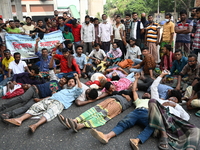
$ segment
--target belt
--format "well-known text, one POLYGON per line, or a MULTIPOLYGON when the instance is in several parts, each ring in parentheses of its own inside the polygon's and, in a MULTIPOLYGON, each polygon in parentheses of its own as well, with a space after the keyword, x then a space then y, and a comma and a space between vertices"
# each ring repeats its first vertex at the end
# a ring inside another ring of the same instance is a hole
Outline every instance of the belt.
POLYGON ((148 108, 142 107, 139 107, 137 108, 136 109, 148 110, 148 108))

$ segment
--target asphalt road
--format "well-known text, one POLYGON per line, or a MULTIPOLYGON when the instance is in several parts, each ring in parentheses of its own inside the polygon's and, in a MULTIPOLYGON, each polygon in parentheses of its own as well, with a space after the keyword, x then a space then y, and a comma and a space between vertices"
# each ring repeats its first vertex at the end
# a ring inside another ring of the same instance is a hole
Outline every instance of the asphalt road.
MULTIPOLYGON (((0 121, 0 150, 65 150, 125 150, 131 150, 129 139, 134 138, 142 131, 143 127, 137 125, 127 130, 120 135, 110 140, 108 144, 104 145, 95 139, 90 135, 89 129, 81 129, 78 133, 74 133, 72 130, 68 130, 59 122, 57 118, 56 118, 50 122, 46 123, 38 128, 34 134, 30 133, 28 126, 37 122, 37 120, 31 119, 24 121, 20 128, 10 124, 6 124, 0 121)), ((65 117, 74 118, 76 117, 86 110, 104 100, 104 99, 98 101, 81 107, 77 107, 74 103, 69 109, 63 111, 62 113, 65 117)), ((109 132, 114 126, 130 112, 135 108, 131 107, 119 115, 108 122, 103 126, 96 128, 105 133, 109 132)), ((139 144, 140 150, 158 150, 157 146, 158 142, 158 139, 152 137, 143 144, 139 144)), ((200 119, 193 114, 197 111, 193 110, 188 112, 191 117, 190 122, 194 124, 200 128, 200 119)), ((0 105, 6 102, 8 100, 4 100, 0 99, 0 105)), ((86 81, 82 79, 83 83, 86 81)), ((200 144, 198 148, 200 150, 200 144)), ((141 95, 141 92, 138 93, 141 95)))

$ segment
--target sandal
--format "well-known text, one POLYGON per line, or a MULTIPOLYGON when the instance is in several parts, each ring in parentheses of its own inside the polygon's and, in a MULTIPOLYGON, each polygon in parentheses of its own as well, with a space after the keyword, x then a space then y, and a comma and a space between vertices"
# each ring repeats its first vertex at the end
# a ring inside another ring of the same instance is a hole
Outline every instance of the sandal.
POLYGON ((62 124, 68 129, 72 128, 71 127, 68 121, 65 117, 60 114, 58 114, 57 117, 61 124, 62 124))
POLYGON ((198 117, 200 117, 200 110, 196 112, 195 115, 198 117))
POLYGON ((78 132, 77 127, 77 123, 72 120, 73 119, 67 118, 68 121, 70 125, 73 130, 73 131, 77 133, 78 132))
POLYGON ((159 143, 158 147, 162 150, 168 150, 169 149, 168 144, 168 138, 166 137, 161 137, 159 143), (166 145, 168 147, 164 147, 160 145, 166 145))
POLYGON ((139 149, 138 145, 134 142, 134 139, 130 139, 130 143, 133 149, 134 150, 139 150, 139 149))
POLYGON ((11 118, 10 117, 10 115, 6 113, 5 114, 1 114, 0 117, 2 120, 7 119, 11 118))

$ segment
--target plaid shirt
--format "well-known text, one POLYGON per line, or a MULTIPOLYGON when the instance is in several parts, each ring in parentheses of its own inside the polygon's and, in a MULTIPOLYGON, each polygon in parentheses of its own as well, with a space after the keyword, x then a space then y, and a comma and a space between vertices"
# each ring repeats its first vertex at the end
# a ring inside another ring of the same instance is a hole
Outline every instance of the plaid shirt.
POLYGON ((130 21, 126 21, 124 22, 126 34, 126 40, 128 41, 130 38, 130 32, 128 32, 129 27, 128 29, 130 23, 132 22, 130 21))
POLYGON ((192 48, 195 49, 200 49, 200 19, 197 23, 196 30, 195 34, 192 48))

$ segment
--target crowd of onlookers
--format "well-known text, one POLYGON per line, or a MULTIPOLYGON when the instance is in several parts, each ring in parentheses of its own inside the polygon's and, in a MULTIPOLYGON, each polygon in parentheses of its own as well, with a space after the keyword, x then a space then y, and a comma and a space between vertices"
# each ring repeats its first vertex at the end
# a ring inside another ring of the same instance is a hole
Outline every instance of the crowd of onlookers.
MULTIPOLYGON (((160 141, 158 145, 160 149, 168 149, 168 143, 175 149, 197 150, 198 146, 200 131, 196 126, 188 122, 190 117, 186 110, 180 105, 186 104, 188 110, 200 108, 200 65, 198 61, 198 54, 200 51, 200 8, 194 8, 189 19, 186 10, 180 11, 180 21, 175 23, 171 21, 172 14, 167 13, 163 24, 155 23, 152 15, 141 14, 140 20, 137 13, 126 14, 124 20, 118 15, 115 16, 112 24, 108 22, 107 15, 103 14, 101 19, 91 17, 86 15, 85 20, 82 24, 76 19, 68 16, 66 12, 60 17, 58 11, 54 11, 54 18, 45 18, 36 22, 27 16, 25 24, 17 20, 4 22, 0 17, 0 47, 1 51, 0 86, 0 94, 3 99, 9 99, 0 106, 1 118, 4 121, 15 125, 20 126, 24 120, 36 116, 41 116, 38 122, 28 127, 33 132, 42 124, 58 117, 59 121, 67 128, 72 129, 76 132, 84 127, 93 128, 104 125, 108 121, 121 113, 133 104, 135 105, 135 109, 130 113, 113 128, 111 132, 105 134, 95 129, 91 129, 91 134, 101 142, 105 144, 111 139, 136 124, 141 124, 146 127, 138 136, 130 140, 133 149, 138 150, 139 142, 144 143, 153 133, 160 132, 160 141), (6 48, 5 41, 5 33, 29 35, 35 42, 34 51, 38 58, 30 63, 21 60, 21 55, 18 51, 12 54, 10 50, 6 48), (66 118, 60 114, 65 109, 69 108, 75 100, 76 105, 82 106, 108 96, 108 98, 83 113, 74 119, 66 118), (38 47, 45 34, 57 30, 61 30, 64 38, 64 42, 57 42, 54 48, 50 49, 44 48, 40 51, 38 47), (10 111, 5 110, 11 107, 20 103, 22 105, 10 111), (90 79, 85 84, 80 82, 80 78, 90 79), (143 96, 139 98, 137 91, 144 91, 143 96), (15 118, 22 113, 21 117, 15 118)), ((200 110, 194 114, 200 118, 200 110)))

